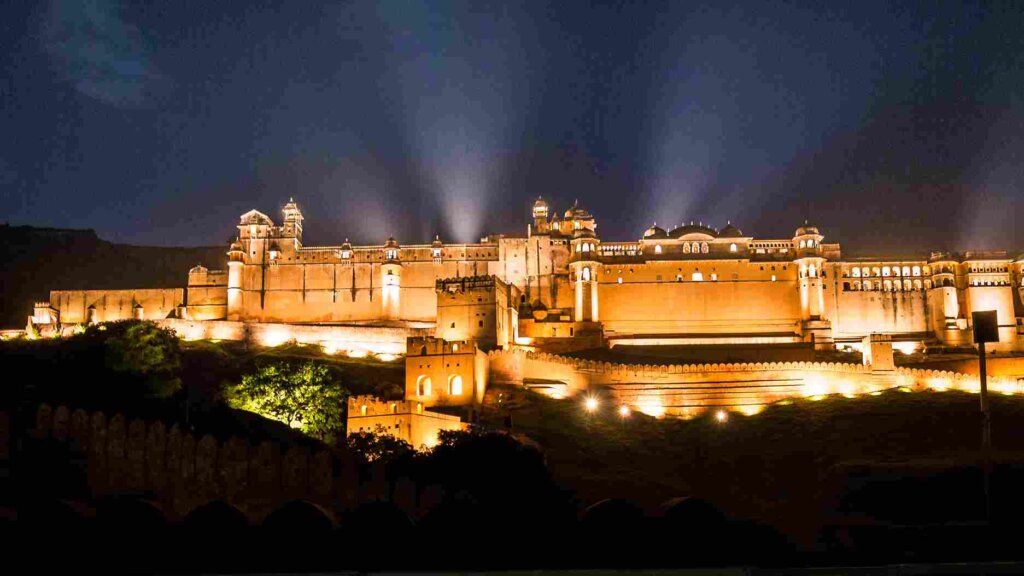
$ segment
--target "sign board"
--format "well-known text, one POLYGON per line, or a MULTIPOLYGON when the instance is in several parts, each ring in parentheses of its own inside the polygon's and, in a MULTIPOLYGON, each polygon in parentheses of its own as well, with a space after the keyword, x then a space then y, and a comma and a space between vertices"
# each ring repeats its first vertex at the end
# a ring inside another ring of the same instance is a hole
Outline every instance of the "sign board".
POLYGON ((998 342, 999 338, 998 333, 998 329, 997 312, 993 310, 988 311, 976 311, 972 313, 974 339, 975 343, 998 342))

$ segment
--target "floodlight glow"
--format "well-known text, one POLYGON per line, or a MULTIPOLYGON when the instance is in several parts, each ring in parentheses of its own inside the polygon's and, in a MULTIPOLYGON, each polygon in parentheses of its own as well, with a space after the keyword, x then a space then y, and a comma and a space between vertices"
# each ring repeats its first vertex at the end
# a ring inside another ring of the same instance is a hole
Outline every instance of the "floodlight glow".
POLYGON ((595 412, 599 405, 598 400, 594 397, 591 396, 586 398, 585 403, 585 409, 589 412, 595 412))
POLYGON ((718 410, 715 415, 716 420, 723 423, 728 420, 728 413, 724 410, 718 410))
POLYGON ((631 413, 631 412, 630 408, 626 405, 624 404, 619 407, 619 413, 620 417, 624 418, 628 417, 631 413))

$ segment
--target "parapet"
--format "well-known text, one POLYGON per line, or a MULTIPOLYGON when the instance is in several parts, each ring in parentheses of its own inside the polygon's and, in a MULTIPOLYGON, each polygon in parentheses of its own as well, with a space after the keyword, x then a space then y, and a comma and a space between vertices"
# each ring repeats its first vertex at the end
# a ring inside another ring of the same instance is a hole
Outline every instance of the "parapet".
POLYGON ((497 286, 503 286, 504 284, 500 279, 492 275, 485 275, 481 276, 472 276, 438 279, 435 283, 435 288, 437 292, 445 292, 449 293, 464 292, 476 290, 492 290, 497 286))

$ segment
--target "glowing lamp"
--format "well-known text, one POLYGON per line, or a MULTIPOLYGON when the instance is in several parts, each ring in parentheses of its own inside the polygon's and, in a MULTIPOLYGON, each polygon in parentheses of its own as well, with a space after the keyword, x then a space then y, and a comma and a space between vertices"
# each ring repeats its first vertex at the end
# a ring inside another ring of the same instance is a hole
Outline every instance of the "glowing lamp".
POLYGON ((625 418, 629 416, 631 412, 629 407, 626 405, 621 405, 618 410, 620 417, 625 418))
POLYGON ((584 406, 587 411, 592 413, 596 411, 599 405, 598 400, 594 397, 591 396, 586 398, 584 406))
POLYGON ((728 413, 724 410, 718 410, 715 415, 716 421, 723 423, 728 420, 728 413))

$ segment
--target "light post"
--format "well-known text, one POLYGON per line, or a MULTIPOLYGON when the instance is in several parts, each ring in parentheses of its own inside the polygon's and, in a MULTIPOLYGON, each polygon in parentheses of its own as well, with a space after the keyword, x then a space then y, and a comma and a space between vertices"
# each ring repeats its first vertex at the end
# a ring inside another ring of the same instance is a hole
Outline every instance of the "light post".
POLYGON ((991 523, 991 506, 990 479, 992 466, 991 457, 991 422, 987 383, 986 355, 985 342, 999 342, 997 311, 976 311, 972 313, 974 343, 978 344, 979 358, 980 406, 982 420, 982 442, 983 484, 985 507, 985 520, 991 523))

